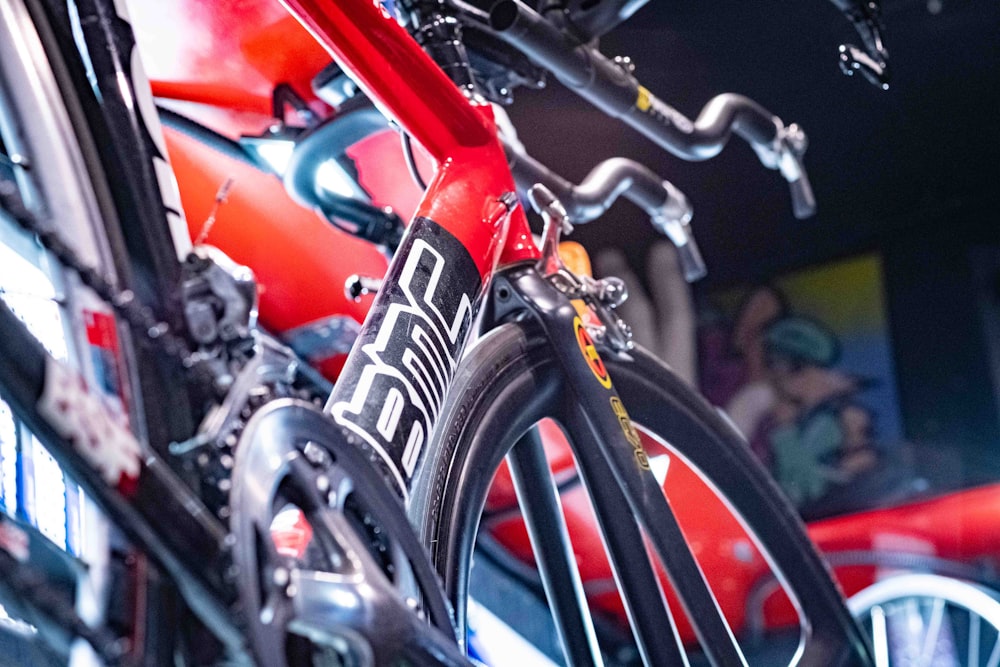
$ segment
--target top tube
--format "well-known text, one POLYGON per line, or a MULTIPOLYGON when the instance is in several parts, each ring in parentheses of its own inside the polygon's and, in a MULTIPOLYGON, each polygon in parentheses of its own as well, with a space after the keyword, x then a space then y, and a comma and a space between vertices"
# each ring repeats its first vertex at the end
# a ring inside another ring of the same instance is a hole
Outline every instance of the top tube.
POLYGON ((461 240, 484 278, 500 263, 538 258, 539 252, 533 241, 523 211, 518 207, 510 216, 498 214, 500 196, 516 190, 497 132, 490 105, 469 100, 377 0, 282 0, 286 6, 356 80, 368 96, 415 138, 438 163, 438 172, 422 199, 416 215, 432 219, 461 240))
POLYGON ((496 139, 495 127, 474 111, 472 104, 377 0, 284 0, 286 5, 324 46, 346 67, 368 96, 377 102, 440 163, 453 156, 457 149, 491 145, 496 139))

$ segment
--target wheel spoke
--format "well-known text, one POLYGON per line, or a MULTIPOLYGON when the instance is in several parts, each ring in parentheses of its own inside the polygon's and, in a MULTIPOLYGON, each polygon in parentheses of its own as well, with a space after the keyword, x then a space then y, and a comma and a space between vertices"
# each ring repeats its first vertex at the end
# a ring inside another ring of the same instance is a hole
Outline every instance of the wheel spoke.
POLYGON ((942 598, 937 598, 933 600, 933 604, 926 634, 920 656, 919 665, 931 665, 939 639, 944 616, 945 602, 942 598))
POLYGON ((989 658, 986 664, 986 667, 998 667, 998 664, 1000 664, 1000 635, 995 642, 989 658))
POLYGON ((880 606, 876 606, 872 608, 870 613, 872 625, 874 654, 876 667, 889 667, 889 655, 886 617, 884 609, 880 606))
POLYGON ((921 573, 906 573, 884 579, 853 595, 847 603, 857 618, 871 619, 873 643, 878 653, 884 640, 879 635, 883 631, 876 617, 881 614, 893 636, 893 660, 924 666, 932 666, 943 660, 948 663, 957 662, 967 667, 1000 667, 1000 597, 995 589, 945 576, 921 573), (968 618, 968 630, 963 630, 963 618, 968 618), (961 631, 968 645, 962 645, 961 631))
POLYGON ((511 451, 507 458, 518 501, 523 513, 545 593, 551 608, 567 662, 572 667, 586 665, 603 665, 601 654, 559 500, 558 491, 551 476, 537 427, 533 427, 511 451))
POLYGON ((968 656, 967 667, 976 667, 979 663, 981 623, 981 617, 976 613, 970 610, 969 614, 970 620, 968 656))

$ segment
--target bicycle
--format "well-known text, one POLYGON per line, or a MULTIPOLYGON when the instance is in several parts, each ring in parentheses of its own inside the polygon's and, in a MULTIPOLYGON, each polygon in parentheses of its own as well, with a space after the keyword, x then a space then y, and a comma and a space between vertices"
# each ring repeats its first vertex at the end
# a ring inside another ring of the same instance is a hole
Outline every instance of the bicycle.
MULTIPOLYGON (((132 624, 104 629, 101 617, 84 620, 69 598, 46 587, 46 578, 27 563, 23 543, 42 538, 4 519, 3 584, 5 603, 22 614, 52 646, 66 646, 66 635, 84 638, 103 663, 116 664, 133 660, 172 661, 176 650, 200 662, 224 656, 249 664, 246 629, 237 625, 239 614, 226 503, 217 499, 230 479, 232 434, 242 411, 276 396, 260 395, 264 388, 289 397, 302 392, 289 350, 252 330, 254 301, 245 272, 190 248, 150 96, 137 62, 132 66, 133 37, 114 2, 81 2, 70 8, 33 1, 0 7, 3 33, 3 140, 7 172, 2 194, 6 239, 18 234, 28 246, 38 242, 58 268, 52 275, 62 288, 68 329, 83 337, 76 324, 87 319, 108 321, 113 313, 126 325, 105 327, 97 344, 71 339, 83 353, 77 357, 88 380, 53 359, 4 303, 0 311, 6 342, 3 388, 5 400, 121 531, 150 558, 149 564, 121 573, 142 583, 137 593, 171 613, 175 585, 188 608, 211 632, 197 631, 178 648, 180 631, 137 609, 132 624), (139 437, 123 426, 123 413, 139 437), (188 310, 180 308, 182 285, 188 310), (199 458, 208 443, 211 457, 199 458), (68 229, 72 244, 61 241, 68 229), (167 322, 153 314, 170 313, 167 322), (164 518, 178 522, 166 529, 164 518), (154 583, 166 576, 171 585, 154 583)), ((347 513, 359 524, 346 531, 364 534, 362 561, 350 544, 351 566, 395 570, 402 581, 408 552, 428 589, 422 600, 430 621, 452 634, 449 616, 417 542, 406 529, 402 513, 388 505, 402 540, 392 540, 393 558, 372 562, 371 532, 386 525, 370 507, 385 502, 385 488, 352 452, 316 464, 317 471, 339 472, 357 465, 365 482, 349 497, 347 513)), ((446 636, 426 630, 403 651, 449 656, 446 636)), ((399 612, 425 628, 400 597, 399 612)))
MULTIPOLYGON (((21 160, 9 159, 21 182, 2 193, 5 214, 41 240, 49 252, 128 326, 121 343, 144 361, 120 374, 138 439, 108 416, 106 408, 35 341, 6 306, 0 306, 0 330, 12 355, 0 373, 0 386, 15 410, 123 530, 178 586, 186 604, 221 642, 229 659, 277 664, 323 656, 461 664, 468 559, 489 474, 517 440, 510 459, 541 551, 541 567, 569 658, 576 665, 600 659, 565 541, 543 455, 530 425, 556 416, 568 432, 615 561, 641 654, 651 665, 682 658, 651 564, 641 549, 640 523, 694 622, 704 651, 718 664, 741 664, 744 658, 728 627, 666 503, 625 405, 656 436, 669 432, 675 452, 700 469, 750 527, 797 600, 805 636, 794 657, 805 665, 866 660, 865 643, 795 516, 722 418, 643 351, 630 348, 624 327, 614 316, 615 284, 581 281, 561 268, 554 247, 570 216, 544 187, 533 192, 548 225, 541 251, 531 241, 489 107, 461 94, 475 89, 452 18, 435 3, 410 8, 423 46, 444 60, 442 71, 379 4, 292 2, 292 10, 442 165, 406 234, 348 364, 323 413, 309 402, 292 354, 254 328, 252 291, 246 274, 206 250, 188 253, 150 99, 134 62, 127 21, 105 0, 79 0, 76 15, 36 0, 4 5, 4 107, 21 113, 2 138, 9 149, 21 127, 43 126, 25 110, 56 109, 52 127, 33 135, 21 160), (107 231, 102 268, 39 223, 39 210, 60 221, 60 211, 94 210, 89 228, 107 231), (268 538, 276 516, 290 508, 304 513, 314 534, 313 551, 298 557, 284 556, 268 538), (31 196, 52 172, 53 183, 70 184, 87 207, 63 207, 49 185, 39 209, 31 196), (430 566, 435 566, 457 615, 458 643, 452 635, 452 618, 430 566), (29 72, 43 72, 43 93, 24 82, 29 72), (420 540, 408 529, 397 498, 403 497, 420 540), (74 32, 81 33, 89 63, 75 54, 74 32), (163 514, 185 517, 183 527, 162 527, 163 514), (478 344, 462 353, 474 326, 484 331, 478 344), (61 156, 62 171, 44 166, 49 154, 61 156), (158 391, 164 378, 184 392, 158 391)), ((804 213, 810 201, 801 165, 802 136, 744 98, 723 98, 696 142, 671 136, 683 119, 618 70, 606 69, 594 80, 629 92, 648 133, 664 132, 664 144, 702 158, 725 142, 732 122, 767 163, 791 181, 797 209, 804 213)), ((41 604, 35 611, 73 627, 106 661, 121 661, 127 645, 90 634, 73 612, 41 604)), ((676 196, 660 184, 662 222, 696 269, 696 258, 676 196)), ((546 25, 517 3, 503 3, 492 28, 523 36, 546 25)), ((15 588, 24 565, 11 556, 5 582, 15 588)))

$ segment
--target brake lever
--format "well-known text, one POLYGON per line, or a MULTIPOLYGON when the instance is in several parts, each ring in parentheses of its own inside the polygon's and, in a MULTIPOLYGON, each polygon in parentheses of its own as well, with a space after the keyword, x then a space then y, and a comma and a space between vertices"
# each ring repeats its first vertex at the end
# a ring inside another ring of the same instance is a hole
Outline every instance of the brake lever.
POLYGON ((655 215, 651 216, 651 221, 658 230, 669 238, 676 248, 680 264, 686 281, 691 284, 707 275, 707 269, 690 225, 693 213, 692 207, 684 194, 669 182, 663 180, 663 186, 669 195, 667 201, 655 215))
POLYGON ((805 133, 797 124, 793 123, 780 129, 772 145, 766 146, 751 144, 761 162, 768 168, 778 170, 789 185, 794 217, 798 219, 807 219, 816 213, 816 200, 805 168, 803 159, 808 143, 805 133))
POLYGON ((884 26, 881 15, 881 8, 876 0, 832 0, 851 22, 863 42, 863 49, 851 44, 842 44, 839 48, 840 69, 848 76, 853 76, 855 72, 861 72, 869 82, 883 90, 888 90, 890 78, 888 63, 889 55, 883 40, 884 26))

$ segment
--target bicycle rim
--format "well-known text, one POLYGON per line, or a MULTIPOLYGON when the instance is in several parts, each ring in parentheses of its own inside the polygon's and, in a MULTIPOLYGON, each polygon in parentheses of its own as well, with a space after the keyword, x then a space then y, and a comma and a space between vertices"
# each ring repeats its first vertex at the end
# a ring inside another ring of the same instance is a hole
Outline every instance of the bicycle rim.
POLYGON ((1000 664, 1000 599, 995 591, 979 585, 945 576, 922 573, 908 573, 894 575, 876 582, 849 598, 848 605, 865 630, 872 635, 876 667, 890 667, 894 665, 948 665, 968 667, 993 666, 1000 664))
MULTIPOLYGON (((848 614, 828 572, 806 536, 803 526, 743 443, 719 415, 668 370, 643 351, 635 350, 626 361, 610 355, 604 357, 617 389, 636 424, 671 446, 669 456, 697 471, 706 486, 718 494, 719 501, 747 531, 750 541, 799 609, 799 638, 786 653, 783 664, 865 664, 865 642, 848 614)), ((464 628, 472 548, 492 474, 513 443, 535 422, 558 413, 558 405, 566 393, 545 345, 531 342, 521 328, 508 325, 488 334, 468 355, 456 376, 456 399, 445 412, 423 475, 415 483, 409 512, 443 579, 447 593, 458 612, 459 625, 464 628)))

